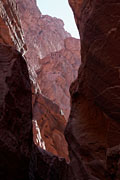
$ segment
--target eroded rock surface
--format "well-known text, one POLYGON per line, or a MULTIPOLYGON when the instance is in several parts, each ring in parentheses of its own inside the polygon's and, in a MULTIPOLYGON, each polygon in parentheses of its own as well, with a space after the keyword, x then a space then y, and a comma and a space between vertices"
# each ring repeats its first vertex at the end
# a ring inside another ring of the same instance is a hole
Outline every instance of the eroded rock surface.
POLYGON ((21 52, 22 53, 24 53, 26 49, 24 42, 23 36, 23 32, 21 28, 20 21, 18 17, 17 7, 16 6, 16 2, 13 0, 4 0, 0 1, 0 43, 13 46, 17 48, 17 50, 21 52))
POLYGON ((38 71, 38 80, 40 88, 43 94, 59 106, 62 110, 65 116, 66 120, 68 120, 70 109, 70 100, 69 89, 70 85, 77 77, 77 71, 79 67, 80 63, 80 44, 79 40, 70 37, 71 35, 64 30, 64 24, 62 20, 45 15, 42 15, 37 6, 36 1, 32 1, 24 0, 26 1, 17 0, 18 7, 20 15, 25 36, 25 41, 27 45, 28 50, 26 54, 27 60, 28 62, 37 73, 38 71), (29 3, 29 8, 28 6, 29 3))
MULTIPOLYGON (((1 173, 0 172, 1 179, 21 180, 22 179, 39 180, 37 179, 52 180, 57 179, 62 180, 66 179, 73 180, 119 180, 120 178, 119 170, 120 160, 120 124, 119 119, 120 115, 119 98, 119 88, 120 84, 119 77, 119 57, 120 37, 119 22, 120 12, 119 1, 99 1, 95 0, 91 2, 86 0, 80 5, 80 9, 76 11, 75 6, 72 6, 74 10, 77 24, 80 30, 81 36, 81 47, 82 63, 79 72, 79 78, 71 85, 72 107, 70 117, 65 133, 69 146, 70 160, 71 158, 70 164, 66 164, 64 160, 57 157, 39 148, 39 151, 33 144, 33 148, 31 150, 32 141, 31 104, 31 94, 29 78, 25 62, 20 54, 13 48, 4 45, 0 45, 0 72, 1 76, 0 81, 1 92, 0 97, 0 106, 2 114, 0 114, 1 121, 0 144, 0 155, 1 163, 0 167, 1 173), (32 156, 30 157, 31 152, 32 156)), ((40 107, 40 102, 49 101, 44 99, 39 102, 39 98, 34 100, 40 107)), ((42 135, 47 135, 46 140, 47 140, 49 132, 45 130, 42 135)), ((45 116, 43 121, 44 123, 46 119, 45 116)))
POLYGON ((79 40, 71 37, 72 38, 67 38, 64 42, 64 49, 63 49, 60 51, 52 53, 48 56, 43 59, 40 60, 40 68, 37 72, 38 78, 38 82, 40 86, 41 90, 42 93, 51 100, 55 103, 59 105, 60 108, 65 116, 66 120, 68 119, 70 111, 70 99, 69 88, 72 82, 77 78, 79 65, 80 65, 80 44, 79 40))
POLYGON ((69 0, 70 3, 73 9, 78 27, 80 32, 81 42, 81 56, 82 62, 81 66, 79 70, 79 77, 71 87, 72 104, 72 108, 68 125, 66 131, 66 136, 68 140, 71 157, 71 166, 75 168, 74 163, 78 161, 74 155, 73 151, 76 144, 78 149, 75 154, 82 158, 81 159, 87 169, 87 171, 95 177, 101 180, 105 180, 120 179, 120 176, 118 172, 119 166, 119 160, 120 128, 120 105, 119 100, 120 90, 119 92, 120 82, 119 75, 120 55, 119 51, 120 45, 120 29, 119 22, 120 12, 119 10, 120 6, 119 1, 111 1, 105 0, 104 2, 95 0, 96 1, 81 1, 69 0), (73 137, 74 141, 73 141, 68 137, 73 137))
POLYGON ((36 4, 36 0, 32 1, 26 0, 17 0, 18 7, 20 16, 21 17, 22 25, 24 31, 25 37, 25 41, 27 45, 28 50, 26 54, 26 56, 28 60, 34 68, 35 70, 40 68, 39 60, 45 57, 51 53, 51 52, 55 52, 61 50, 64 46, 64 39, 71 36, 71 35, 64 30, 64 24, 62 20, 48 16, 49 15, 42 15, 38 8, 36 4))
MULTIPOLYGON (((36 75, 34 71, 28 65, 31 81, 30 83, 27 66, 25 61, 21 54, 24 53, 24 41, 22 41, 23 36, 21 28, 19 27, 20 33, 17 28, 18 24, 17 20, 10 30, 12 21, 17 16, 15 1, 8 1, 2 0, 0 3, 0 13, 2 13, 0 16, 2 24, 3 23, 3 28, 1 28, 0 41, 0 122, 0 160, 0 180, 24 180, 43 179, 43 173, 45 179, 55 179, 63 176, 63 170, 65 171, 66 164, 64 160, 60 160, 58 157, 43 151, 44 155, 33 143, 32 128, 32 101, 31 83, 34 85, 34 90, 36 94, 39 89, 36 79, 36 75), (19 41, 15 41, 15 37, 17 37, 19 41), (9 24, 7 17, 10 17, 9 24), (4 28, 6 33, 2 33, 4 28), (11 33, 14 29, 14 34, 12 35, 11 33), (56 165, 59 169, 55 170, 56 165), (17 48, 21 52, 16 51, 17 48)), ((35 101, 35 98, 33 98, 33 105, 35 101)))
POLYGON ((47 151, 52 153, 60 157, 62 157, 66 158, 67 161, 68 159, 68 154, 67 145, 66 141, 64 137, 64 131, 66 123, 66 121, 63 115, 62 116, 59 107, 51 101, 43 96, 39 94, 36 98, 34 103, 33 106, 33 117, 34 125, 39 128, 40 132, 40 133, 38 132, 34 133, 34 140, 35 144, 39 147, 42 147, 43 145, 43 149, 46 149, 47 151), (45 143, 43 143, 40 139, 40 134, 41 132, 41 137, 45 143), (38 144, 41 143, 41 145, 38 144))
POLYGON ((32 142, 32 123, 31 119, 32 115, 32 105, 31 107, 32 95, 27 66, 21 54, 11 47, 0 44, 0 123, 0 163, 0 179, 8 180, 9 179, 14 180, 18 179, 18 180, 22 179, 24 180, 28 179, 29 173, 28 173, 30 158, 32 142))

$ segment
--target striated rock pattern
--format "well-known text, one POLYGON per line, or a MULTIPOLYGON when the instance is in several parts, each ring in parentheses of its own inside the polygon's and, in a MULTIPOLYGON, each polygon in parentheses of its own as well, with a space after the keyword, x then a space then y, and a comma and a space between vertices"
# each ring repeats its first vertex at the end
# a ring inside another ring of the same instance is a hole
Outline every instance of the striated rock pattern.
POLYGON ((31 122, 32 114, 32 108, 31 104, 32 98, 31 87, 28 73, 27 66, 23 58, 20 53, 15 50, 14 48, 0 44, 0 123, 0 179, 11 180, 27 180, 29 175, 28 171, 29 169, 30 157, 32 145, 32 120, 31 122))
POLYGON ((17 9, 16 4, 14 0, 1 0, 0 3, 0 43, 4 44, 9 45, 15 46, 21 53, 24 53, 26 49, 24 42, 22 29, 21 28, 20 22, 18 16, 18 12, 16 11, 17 9))
MULTIPOLYGON (((11 38, 11 32, 9 29, 10 25, 6 23, 5 19, 4 19, 5 25, 4 23, 5 34, 0 33, 0 96, 0 156, 0 180, 31 180, 43 179, 43 177, 46 179, 50 179, 62 177, 65 170, 66 164, 64 159, 59 159, 53 155, 36 148, 33 143, 32 130, 32 99, 31 84, 29 78, 27 67, 25 61, 20 52, 16 51, 14 47, 15 47, 19 50, 24 46, 24 42, 19 39, 19 32, 11 26, 15 32, 15 36, 17 36, 19 41, 14 41, 14 34, 11 38), (44 167, 48 167, 46 171, 44 167), (56 171, 55 167, 59 167, 56 171), (20 40, 21 46, 19 43, 20 40)), ((6 1, 2 0, 0 6, 2 3, 2 8, 0 9, 0 13, 4 10, 5 12, 4 16, 1 16, 1 20, 6 17, 12 13, 15 6, 15 1, 6 1), (10 3, 11 6, 8 6, 8 3, 10 3)), ((37 94, 38 88, 35 73, 29 65, 30 77, 35 87, 34 90, 37 94)), ((60 135, 56 138, 54 132, 54 138, 59 142, 60 135)), ((13 20, 16 15, 16 9, 13 14, 13 20)), ((35 98, 33 98, 33 103, 34 105, 35 98)), ((16 23, 14 27, 18 27, 16 23)), ((22 51, 24 51, 24 47, 22 51)), ((60 117, 60 115, 57 116, 60 117)))
POLYGON ((26 56, 31 65, 33 66, 35 70, 39 69, 40 67, 39 60, 45 57, 51 53, 51 52, 55 52, 61 50, 64 46, 64 39, 71 36, 71 35, 64 30, 64 24, 62 20, 48 16, 49 15, 42 15, 38 8, 36 4, 36 0, 17 0, 17 3, 20 15, 25 36, 25 43, 26 41, 28 52, 27 50, 26 56))
MULTIPOLYGON (((100 1, 95 0, 91 2, 86 0, 80 5, 79 1, 70 0, 70 2, 75 14, 77 24, 81 34, 81 47, 82 63, 79 72, 79 78, 71 85, 71 104, 72 106, 69 121, 65 133, 69 145, 70 163, 66 164, 65 160, 60 158, 32 145, 32 96, 29 77, 26 64, 20 53, 10 46, 3 45, 4 44, 1 37, 0 52, 0 118, 1 122, 0 135, 0 179, 11 180, 37 180, 39 179, 46 180, 119 180, 120 178, 120 124, 119 119, 120 115, 119 96, 119 88, 120 84, 119 77, 119 62, 120 56, 119 52, 120 42, 120 29, 119 25, 120 9, 120 5, 119 1, 108 0, 100 1), (80 6, 76 7, 76 1, 80 6)), ((42 109, 44 103, 48 104, 57 114, 59 110, 55 110, 49 100, 39 95, 34 100, 33 106, 35 113, 33 118, 35 125, 44 127, 43 126, 49 114, 50 115, 46 105, 44 105, 47 113, 42 116, 43 120, 38 122, 36 120, 39 113, 43 114, 42 109)), ((56 116, 53 116, 54 112, 52 112, 53 119, 51 119, 51 124, 47 123, 47 127, 45 127, 45 132, 41 130, 46 142, 49 138, 51 142, 55 139, 58 139, 62 136, 56 136, 56 134, 51 134, 54 132, 54 128, 50 126, 53 121, 56 116), (51 133, 49 133, 48 128, 51 128, 51 133)), ((56 129, 63 131, 63 127, 58 124, 56 129)), ((8 45, 12 41, 8 38, 8 45)), ((51 143, 49 147, 50 148, 54 145, 51 143)), ((0 1, 3 2, 10 2, 8 1, 0 1)), ((41 141, 42 143, 41 136, 39 136, 41 141)))
POLYGON ((38 146, 36 147, 40 147, 45 150, 52 153, 57 156, 66 158, 67 162, 69 160, 68 156, 68 152, 67 145, 66 141, 64 137, 64 131, 66 123, 66 121, 64 117, 61 113, 61 111, 58 106, 41 94, 41 93, 37 80, 34 75, 33 73, 32 75, 32 99, 32 103, 33 115, 32 119, 33 125, 33 137, 34 143, 38 146), (60 145, 62 144, 63 146, 60 145))
POLYGON ((78 39, 72 38, 67 38, 64 43, 64 49, 63 49, 60 51, 52 53, 48 56, 43 59, 40 60, 40 68, 37 72, 38 78, 38 82, 40 86, 41 90, 42 93, 51 100, 55 103, 59 105, 60 108, 65 116, 66 120, 68 119, 70 111, 70 99, 69 88, 72 82, 77 78, 78 70, 80 63, 80 44, 78 39))
MULTIPOLYGON (((21 51, 21 53, 25 54, 25 47, 23 35, 20 23, 17 12, 16 4, 15 1, 1 1, 0 6, 1 7, 0 11, 1 17, 0 15, 1 21, 1 26, 3 21, 4 22, 4 26, 2 26, 0 33, 0 43, 10 45, 21 51), (17 36, 18 41, 15 41, 15 39, 17 36), (11 27, 11 22, 14 22, 12 26, 11 27), (3 33, 3 29, 5 33, 3 33), (14 32, 13 34, 10 32, 14 32)), ((63 132, 65 127, 64 123, 64 117, 59 113, 58 117, 63 120, 63 122, 61 121, 63 124, 60 126, 64 127, 62 130, 62 132, 60 132, 61 129, 58 130, 59 134, 59 140, 54 138, 53 146, 57 147, 57 149, 53 151, 53 154, 56 150, 56 154, 66 158, 68 153, 67 151, 66 144, 65 140, 63 136, 63 132), (63 150, 66 152, 60 152, 61 147, 60 143, 61 139, 64 141, 62 141, 65 146, 63 150), (56 142, 57 141, 59 145, 54 145, 56 142)), ((39 85, 38 85, 36 72, 35 72, 33 67, 29 64, 26 65, 28 65, 29 75, 31 81, 32 87, 32 107, 35 102, 36 99, 41 92, 40 91, 39 85)), ((45 144, 41 136, 39 127, 37 126, 37 122, 35 121, 33 121, 33 128, 34 138, 36 137, 34 136, 39 136, 40 141, 41 139, 39 146, 40 147, 45 149, 45 144)), ((56 110, 55 113, 52 108, 53 106, 55 110, 57 107, 58 109, 57 105, 51 106, 52 106, 50 110, 48 105, 49 112, 51 109, 54 114, 55 117, 56 110)), ((56 133, 57 129, 57 124, 54 124, 54 129, 55 133, 52 134, 54 134, 56 133), (56 127, 56 131, 55 130, 56 127)), ((9 57, 10 55, 9 50, 7 54, 7 49, 6 52, 6 57, 10 58, 9 57)), ((4 89, 0 89, 3 93, 1 98, 2 98, 5 92, 4 93, 4 89)), ((19 99, 19 101, 22 93, 24 94, 24 91, 25 90, 21 91, 19 99)), ((14 52, 15 51, 14 48, 11 47, 11 57, 12 55, 12 48, 14 52)), ((49 146, 49 142, 46 143, 48 143, 46 147, 46 150, 49 146)), ((3 84, 3 77, 1 74, 1 78, 3 84)), ((47 106, 46 102, 42 101, 45 103, 46 108, 47 108, 47 106)), ((51 128, 49 133, 53 132, 51 128)), ((43 109, 44 113, 46 110, 46 109, 43 109)), ((41 101, 42 99, 42 95, 40 95, 41 97, 41 101)), ((13 76, 17 76, 17 73, 16 74, 13 76)), ((16 78, 15 82, 16 80, 17 82, 17 77, 16 78)), ((1 68, 2 70, 2 66, 1 64, 1 68)), ((52 117, 51 115, 51 119, 52 121, 52 117)), ((10 61, 9 58, 8 61, 10 61)), ((49 114, 51 114, 50 111, 49 114)), ((49 117, 48 121, 50 119, 49 117)), ((49 147, 48 151, 50 149, 49 147)))
MULTIPOLYGON (((101 180, 116 180, 120 179, 119 169, 120 155, 119 157, 120 151, 119 147, 120 143, 120 102, 119 104, 120 89, 119 91, 120 83, 119 69, 120 63, 120 55, 119 51, 120 45, 120 27, 119 22, 120 18, 120 4, 118 0, 114 1, 96 1, 98 0, 90 1, 84 0, 83 2, 78 0, 69 0, 74 12, 77 24, 80 31, 81 41, 81 56, 82 62, 81 66, 79 70, 79 78, 75 81, 71 87, 72 104, 70 117, 69 122, 66 129, 66 137, 68 141, 69 145, 70 155, 71 161, 71 165, 76 173, 76 179, 80 179, 79 175, 77 172, 80 172, 78 166, 75 167, 75 162, 77 163, 79 159, 75 157, 80 157, 86 168, 88 172, 98 179, 101 180), (75 152, 74 150, 75 146, 77 146, 75 152)), ((86 179, 83 173, 83 177, 81 179, 86 179)))
POLYGON ((37 146, 47 150, 47 151, 52 153, 60 157, 62 157, 66 158, 67 161, 68 159, 68 155, 67 144, 64 137, 64 131, 66 123, 64 116, 62 116, 60 110, 58 106, 48 99, 43 96, 39 94, 36 98, 34 103, 33 106, 33 119, 34 125, 36 128, 34 128, 34 141, 37 146), (37 129, 37 132, 35 132, 36 130, 37 129), (41 138, 40 136, 41 133, 41 138))

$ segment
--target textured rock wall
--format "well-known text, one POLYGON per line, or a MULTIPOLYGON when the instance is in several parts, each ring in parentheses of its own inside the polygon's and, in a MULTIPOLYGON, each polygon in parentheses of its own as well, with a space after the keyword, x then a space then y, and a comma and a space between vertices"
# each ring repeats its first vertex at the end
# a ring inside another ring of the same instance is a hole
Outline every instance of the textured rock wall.
POLYGON ((18 17, 16 5, 15 1, 9 1, 2 0, 0 3, 0 123, 0 179, 11 180, 21 179, 25 180, 29 179, 29 168, 31 152, 32 144, 33 140, 32 139, 32 107, 31 103, 32 99, 31 87, 28 73, 27 66, 24 59, 21 53, 25 53, 25 48, 22 31, 18 17), (19 50, 20 52, 16 51, 19 50))
MULTIPOLYGON (((14 28, 10 30, 10 26, 7 22, 7 18, 14 9, 14 15, 10 18, 17 18, 16 6, 15 1, 8 1, 2 0, 0 5, 0 12, 2 15, 0 16, 2 25, 4 24, 1 29, 0 40, 0 123, 0 180, 24 180, 51 179, 58 179, 62 177, 67 167, 64 159, 59 159, 58 157, 48 153, 39 148, 39 149, 33 144, 32 129, 32 98, 31 85, 28 72, 27 66, 25 61, 21 53, 15 49, 22 50, 24 54, 24 42, 20 40, 23 38, 19 33, 23 31, 19 28, 20 32, 15 29, 18 26, 17 21, 12 28, 14 28), (14 41, 15 36, 17 35, 18 41, 14 41), (11 31, 15 30, 15 34, 11 35, 11 31), (7 33, 3 34, 3 29, 7 33), (3 10, 6 13, 2 14, 3 10), (21 44, 18 43, 21 42, 21 44)), ((31 79, 35 87, 33 91, 37 92, 39 89, 35 80, 35 75, 30 66, 28 66, 31 79)), ((58 106, 54 105, 55 109, 57 107, 56 113, 60 119, 60 115, 58 112, 58 106)), ((60 136, 55 137, 55 134, 54 137, 59 143, 60 136)), ((50 104, 52 109, 52 102, 45 100, 50 104)), ((35 101, 35 98, 33 98, 33 105, 35 101)), ((62 126, 57 129, 62 129, 62 126)), ((33 96, 36 97, 35 95, 33 92, 33 96)), ((41 95, 41 99, 43 98, 41 95)), ((44 106, 44 100, 43 103, 44 106)))
MULTIPOLYGON (((1 26, 0 33, 0 43, 4 44, 9 45, 15 48, 19 51, 24 55, 26 51, 26 47, 24 41, 23 32, 21 27, 20 20, 18 16, 17 7, 15 1, 11 1, 7 0, 9 1, 1 1, 0 4, 0 28, 1 26)), ((33 105, 35 102, 33 101, 35 101, 38 95, 36 94, 40 94, 40 89, 37 80, 37 75, 30 63, 27 64, 29 71, 29 76, 31 81, 32 87, 33 96, 32 97, 33 105)), ((67 148, 65 140, 62 134, 63 134, 63 129, 61 133, 60 131, 59 133, 65 145, 65 148, 62 156, 65 157, 67 157, 67 148)), ((34 138, 39 135, 40 136, 42 135, 39 133, 40 129, 38 129, 35 125, 36 125, 34 120, 33 122, 33 126, 34 138), (36 127, 36 131, 35 132, 35 127, 36 127)), ((61 147, 60 142, 58 147, 57 145, 57 149, 52 152, 56 154, 61 156, 59 148, 61 149, 61 147)), ((44 142, 41 137, 39 146, 42 148, 44 148, 45 144, 43 147, 44 142)), ((48 150, 51 148, 47 148, 47 147, 51 146, 49 142, 47 142, 46 147, 46 149, 48 150)), ((55 139, 52 145, 53 146, 55 145, 56 143, 55 139)), ((31 13, 31 8, 29 5, 29 10, 31 13)), ((1 90, 4 94, 4 89, 2 89, 1 90)), ((62 140, 61 139, 57 140, 58 142, 62 140)), ((8 53, 8 59, 10 55, 9 55, 10 53, 8 53)), ((52 131, 51 129, 49 133, 53 132, 52 131)), ((53 111, 55 117, 55 113, 53 109, 53 111)), ((64 117, 63 119, 63 125, 64 123, 64 117)), ((11 52, 11 56, 12 56, 12 50, 11 52)), ((23 93, 25 92, 23 91, 20 92, 23 93)), ((54 131, 55 129, 55 124, 54 126, 54 131)), ((6 53, 6 57, 7 59, 7 55, 6 53)), ((17 77, 16 77, 16 81, 17 81, 17 77)), ((43 111, 45 112, 45 108, 43 111)), ((56 124, 56 128, 57 130, 57 126, 56 124)), ((14 75, 15 76, 18 76, 16 75, 18 74, 14 75)), ((46 103, 45 106, 47 106, 46 103)), ((38 120, 40 118, 39 116, 38 120)), ((49 151, 51 152, 53 150, 49 151)), ((1 78, 2 80, 2 75, 1 78)), ((21 93, 20 95, 21 98, 21 93)), ((51 111, 51 109, 49 110, 50 111, 51 111)), ((47 108, 49 109, 49 107, 47 108)), ((50 114, 50 112, 48 113, 50 114)), ((7 51, 6 52, 7 54, 7 51)), ((8 60, 9 62, 9 59, 8 60)), ((42 100, 42 97, 41 98, 42 100)), ((44 100, 44 97, 43 98, 44 100)), ((33 109, 34 111, 34 108, 33 109)), ((62 116, 61 117, 62 119, 62 116)), ((52 117, 51 118, 52 120, 52 117)), ((64 126, 65 128, 65 125, 64 126)), ((56 149, 56 146, 55 147, 56 149)))
POLYGON ((21 54, 12 47, 0 44, 0 123, 0 179, 11 180, 21 179, 26 180, 29 176, 29 169, 30 157, 32 145, 32 105, 31 107, 32 98, 31 87, 27 67, 26 63, 21 54))
MULTIPOLYGON (((66 164, 65 160, 46 152, 40 148, 39 149, 32 145, 31 98, 32 95, 30 87, 30 83, 26 64, 21 54, 12 47, 0 44, 0 87, 1 91, 0 96, 0 118, 1 122, 0 143, 0 179, 13 180, 28 180, 26 179, 35 180, 41 179, 56 180, 56 179, 63 180, 69 179, 70 180, 119 180, 120 176, 119 169, 120 159, 119 126, 120 128, 119 115, 119 82, 119 58, 120 37, 119 22, 120 12, 119 1, 106 0, 104 1, 89 1, 85 0, 77 12, 75 6, 72 6, 75 10, 76 21, 81 33, 81 47, 82 63, 79 72, 79 78, 71 85, 71 100, 72 108, 68 124, 65 133, 69 145, 70 163, 66 164), (76 16, 78 12, 80 13, 76 16)), ((37 100, 35 97, 34 101, 37 105, 34 110, 38 112, 38 116, 43 113, 36 110, 43 101, 42 108, 45 101, 53 108, 53 104, 48 100, 38 95, 37 100)), ((53 140, 47 130, 42 132, 45 137, 45 141, 49 137, 53 140)), ((46 122, 46 117, 43 117, 43 122, 46 122)), ((50 118, 49 110, 46 107, 46 109, 50 118)), ((48 127, 53 123, 53 118, 48 127)), ((62 132, 64 130, 58 125, 62 132)), ((58 110, 54 111, 59 114, 58 110)), ((10 44, 11 43, 9 38, 8 38, 10 44)), ((41 126, 45 123, 39 125, 41 126)))
POLYGON ((119 169, 120 153, 119 147, 120 141, 120 121, 119 123, 120 115, 120 108, 119 97, 120 93, 119 89, 120 83, 119 75, 120 55, 119 51, 120 45, 120 28, 119 24, 120 16, 120 6, 119 1, 107 1, 109 0, 101 1, 96 1, 98 0, 90 1, 86 0, 82 1, 75 1, 69 0, 70 3, 73 9, 78 28, 79 28, 81 39, 81 55, 82 63, 79 70, 79 78, 75 81, 71 87, 72 104, 72 108, 68 125, 66 129, 66 136, 68 140, 71 159, 72 157, 71 165, 76 172, 74 164, 76 159, 76 163, 78 161, 75 156, 74 155, 74 148, 77 143, 77 151, 75 152, 82 160, 86 167, 88 172, 100 180, 113 179, 117 180, 120 179, 119 169))
POLYGON ((63 49, 60 51, 52 53, 48 56, 41 60, 40 63, 41 64, 40 68, 37 72, 38 78, 38 82, 40 86, 41 90, 42 93, 51 100, 55 103, 59 105, 60 108, 65 116, 66 120, 68 119, 70 111, 70 97, 69 88, 72 82, 77 78, 79 65, 80 65, 80 45, 79 40, 71 37, 69 38, 67 38, 64 42, 64 49, 63 49))
POLYGON ((23 34, 21 27, 19 18, 18 17, 18 12, 15 10, 17 9, 16 4, 14 0, 4 0, 0 1, 0 43, 8 45, 11 45, 15 47, 22 53, 24 53, 26 48, 24 43, 23 34))
POLYGON ((58 106, 48 99, 40 94, 38 96, 37 94, 35 101, 33 105, 33 123, 35 127, 34 126, 34 141, 37 146, 47 150, 47 151, 52 153, 57 156, 66 158, 67 161, 68 159, 68 155, 67 144, 64 137, 64 131, 66 123, 64 116, 62 116, 60 110, 58 106), (35 132, 36 130, 36 128, 38 132, 35 132), (40 136, 41 133, 41 138, 40 136))
POLYGON ((65 116, 66 120, 68 120, 70 109, 70 100, 69 89, 71 82, 77 78, 77 72, 79 67, 80 61, 80 52, 79 54, 80 45, 79 40, 70 37, 70 34, 66 32, 64 28, 64 24, 62 20, 45 15, 42 15, 37 6, 35 1, 30 1, 26 0, 22 1, 21 0, 17 0, 19 10, 23 28, 25 36, 25 43, 26 41, 28 51, 27 51, 26 55, 28 63, 32 66, 32 69, 38 72, 38 82, 41 90, 43 94, 59 106, 62 110, 65 116), (29 3, 29 8, 28 6, 29 3))
POLYGON ((26 54, 28 60, 34 68, 35 70, 38 69, 39 69, 40 65, 39 60, 50 54, 51 52, 55 52, 61 50, 64 46, 64 39, 71 36, 70 35, 70 34, 65 31, 63 25, 64 27, 64 24, 62 20, 48 16, 49 15, 42 15, 38 8, 36 4, 36 0, 35 1, 23 0, 17 0, 18 7, 20 16, 21 17, 22 25, 24 31, 25 37, 25 41, 27 45, 28 50, 26 54))

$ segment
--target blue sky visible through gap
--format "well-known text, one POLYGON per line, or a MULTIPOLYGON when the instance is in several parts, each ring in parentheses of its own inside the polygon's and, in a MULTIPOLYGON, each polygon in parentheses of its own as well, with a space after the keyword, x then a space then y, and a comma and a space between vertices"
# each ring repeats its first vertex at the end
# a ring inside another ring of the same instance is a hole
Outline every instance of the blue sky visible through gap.
POLYGON ((50 15, 50 16, 59 18, 63 20, 65 25, 64 27, 66 31, 67 31, 73 36, 71 37, 79 38, 79 34, 76 26, 74 18, 73 13, 68 3, 68 0, 37 0, 37 4, 39 8, 43 15, 50 15))

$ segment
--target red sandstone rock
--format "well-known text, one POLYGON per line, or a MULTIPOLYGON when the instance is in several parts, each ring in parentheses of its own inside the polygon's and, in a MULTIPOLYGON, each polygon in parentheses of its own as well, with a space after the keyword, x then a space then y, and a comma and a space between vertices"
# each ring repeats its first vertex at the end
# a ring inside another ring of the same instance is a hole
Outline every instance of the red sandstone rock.
POLYGON ((26 54, 27 60, 30 65, 38 72, 40 71, 38 80, 42 93, 59 106, 62 110, 65 115, 67 121, 69 116, 70 108, 70 102, 69 89, 71 82, 77 78, 77 71, 79 67, 80 61, 80 53, 79 55, 80 47, 79 41, 74 38, 67 38, 71 35, 65 31, 63 26, 64 26, 62 20, 45 15, 46 16, 42 15, 37 6, 35 1, 29 1, 27 0, 23 1, 17 0, 19 10, 23 28, 25 36, 25 41, 27 45, 28 50, 26 54), (56 51, 61 57, 56 56, 56 51), (28 6, 29 3, 29 8, 28 6))
POLYGON ((33 119, 34 127, 37 127, 33 129, 35 132, 37 128, 37 132, 34 133, 34 141, 37 146, 47 150, 47 151, 52 153, 60 157, 62 157, 66 158, 67 161, 68 159, 68 155, 67 144, 64 137, 64 131, 66 123, 64 116, 62 116, 60 110, 58 106, 48 99, 43 96, 39 94, 36 98, 34 103, 33 106, 33 119))
POLYGON ((51 53, 51 52, 55 52, 61 50, 64 46, 64 39, 71 36, 70 35, 70 34, 65 31, 63 27, 64 25, 63 21, 59 19, 51 17, 46 15, 42 15, 38 8, 36 4, 36 0, 32 1, 28 0, 17 0, 17 2, 19 10, 20 18, 21 16, 22 26, 24 31, 25 37, 25 41, 27 45, 28 50, 26 54, 26 56, 31 65, 35 68, 33 69, 38 69, 40 68, 39 59, 41 59, 45 57, 51 53))
POLYGON ((39 85, 43 94, 55 103, 59 105, 59 106, 66 118, 66 120, 68 119, 70 111, 70 99, 69 88, 72 82, 77 78, 78 70, 80 63, 80 55, 79 50, 80 52, 80 47, 79 40, 74 38, 67 38, 65 41, 64 47, 61 51, 53 53, 43 59, 40 60, 40 68, 37 72, 39 85))
POLYGON ((15 47, 19 51, 22 53, 25 53, 26 48, 24 43, 23 34, 20 23, 18 16, 18 12, 16 11, 17 9, 16 4, 14 0, 1 0, 0 3, 0 43, 8 45, 11 45, 15 47))
MULTIPOLYGON (((76 18, 77 23, 81 32, 81 43, 82 47, 81 51, 82 55, 82 64, 79 71, 79 77, 71 87, 72 103, 71 115, 66 130, 66 135, 69 145, 70 158, 71 160, 70 164, 66 164, 64 160, 52 155, 41 149, 31 148, 32 143, 31 120, 31 96, 30 83, 26 64, 20 53, 19 53, 13 48, 4 45, 0 45, 0 85, 1 89, 0 98, 0 111, 1 125, 0 140, 1 138, 0 149, 0 158, 1 162, 0 167, 0 179, 13 180, 40 179, 47 180, 68 180, 116 180, 120 179, 119 169, 120 159, 119 134, 119 100, 115 97, 119 97, 119 92, 114 89, 119 87, 118 75, 119 59, 118 46, 119 48, 119 25, 116 30, 112 26, 118 24, 120 14, 119 7, 119 3, 114 2, 111 7, 111 2, 106 0, 104 4, 96 0, 91 2, 91 4, 82 4, 80 13, 76 18), (102 88, 106 88, 105 90, 101 91, 102 88), (112 22, 110 17, 113 17, 112 22), (104 23, 107 18, 107 23, 104 23), (79 20, 80 17, 81 23, 79 20)), ((43 131, 47 133, 49 131, 43 131)))
MULTIPOLYGON (((55 179, 58 177, 62 177, 66 169, 66 165, 65 160, 58 159, 58 158, 52 155, 48 155, 46 151, 43 155, 43 153, 37 149, 35 150, 35 146, 32 147, 33 140, 32 139, 32 97, 31 86, 28 73, 27 66, 23 58, 21 53, 15 50, 15 48, 8 46, 11 45, 15 47, 20 50, 24 43, 20 45, 18 42, 21 41, 19 33, 16 28, 13 37, 11 34, 14 28, 9 31, 9 24, 4 24, 4 29, 6 30, 6 34, 0 34, 0 81, 0 128, 0 180, 26 180, 33 179, 37 180, 39 174, 41 174, 40 179, 45 175, 45 179, 55 179), (13 41, 16 35, 18 39, 17 44, 13 44, 17 41, 13 41), (45 169, 44 163, 50 168, 45 169), (58 170, 55 170, 55 167, 58 167, 58 170), (37 170, 36 164, 39 168, 37 170), (2 45, 6 43, 7 45, 2 45), (43 172, 48 172, 47 174, 43 172), (40 169, 40 165, 42 165, 40 169), (35 156, 32 155, 35 154, 35 156)), ((7 13, 1 16, 1 23, 3 18, 8 16, 11 12, 13 13, 13 8, 16 7, 13 0, 12 2, 2 0, 0 3, 1 7, 0 12, 4 11, 7 13), (10 3, 9 9, 7 3, 10 3)), ((31 80, 35 87, 34 90, 35 94, 39 91, 34 70, 30 69, 32 67, 28 66, 31 80)), ((54 129, 53 139, 58 141, 58 138, 55 137, 57 129, 54 129)), ((63 132, 63 125, 57 128, 59 133, 59 138, 62 137, 59 131, 60 127, 63 132)), ((12 15, 13 21, 16 16, 16 11, 15 9, 13 16, 12 15)), ((33 105, 34 103, 36 99, 33 99, 33 105)), ((58 112, 58 116, 60 119, 60 115, 58 112)), ((15 27, 18 25, 16 22, 15 27)), ((11 19, 8 21, 11 22, 11 19)), ((51 104, 51 108, 53 107, 51 104)), ((57 113, 57 109, 55 112, 57 113)))
POLYGON ((120 157, 119 158, 120 149, 119 151, 120 137, 120 109, 119 96, 120 92, 119 90, 120 82, 119 77, 120 55, 119 51, 120 45, 120 33, 119 20, 120 14, 119 7, 120 9, 119 1, 110 1, 106 0, 103 2, 95 0, 90 2, 91 1, 83 1, 82 5, 80 0, 73 0, 69 0, 74 12, 78 28, 80 30, 81 44, 81 56, 82 62, 81 66, 79 70, 79 74, 78 78, 75 82, 71 87, 72 104, 70 117, 68 125, 66 131, 66 136, 69 144, 71 163, 72 168, 75 173, 77 178, 79 179, 79 163, 75 166, 76 161, 76 165, 79 159, 75 156, 81 157, 82 161, 85 165, 87 171, 95 177, 101 180, 105 180, 120 179, 120 175, 118 172, 119 161, 120 157), (75 146, 77 146, 75 152, 74 150, 75 146))

